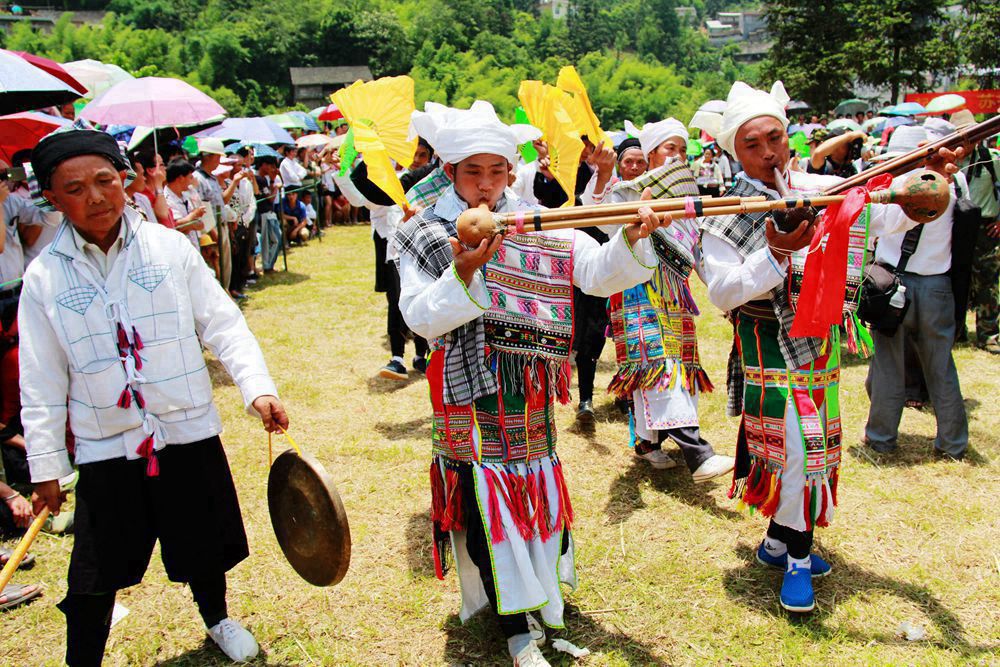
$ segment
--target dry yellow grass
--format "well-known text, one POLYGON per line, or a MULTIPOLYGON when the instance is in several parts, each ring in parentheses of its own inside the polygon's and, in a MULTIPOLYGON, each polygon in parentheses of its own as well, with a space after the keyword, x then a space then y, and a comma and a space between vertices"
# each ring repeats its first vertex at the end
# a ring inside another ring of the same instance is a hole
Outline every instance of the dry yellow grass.
MULTIPOLYGON (((706 664, 758 665, 771 664, 997 664, 1000 647, 1000 524, 996 507, 1000 486, 1000 358, 964 347, 956 352, 970 414, 972 445, 967 463, 943 462, 932 458, 933 415, 906 410, 898 456, 874 457, 856 447, 867 410, 863 363, 851 362, 844 371, 841 391, 845 416, 845 457, 837 521, 818 535, 818 549, 836 568, 817 584, 818 610, 802 620, 782 613, 777 602, 780 576, 755 564, 751 555, 765 526, 761 519, 738 513, 725 497, 726 482, 695 487, 684 469, 656 472, 636 462, 624 445, 627 431, 605 395, 597 398, 599 421, 592 436, 574 432, 572 408, 559 408, 560 446, 577 515, 580 589, 569 597, 566 638, 593 651, 585 665, 706 664), (923 626, 928 638, 910 643, 896 633, 902 620, 923 626)), ((499 632, 491 619, 477 619, 464 628, 457 620, 458 584, 454 574, 444 582, 435 580, 430 555, 427 476, 429 445, 427 389, 421 379, 395 385, 372 377, 388 357, 384 336, 384 298, 372 292, 372 254, 368 228, 340 228, 290 256, 291 273, 266 278, 245 309, 291 414, 293 435, 326 465, 338 484, 351 520, 354 548, 351 570, 339 587, 318 590, 301 581, 285 562, 273 537, 266 507, 267 442, 258 425, 242 413, 238 392, 222 372, 215 372, 218 404, 227 430, 223 435, 239 493, 252 554, 230 574, 230 612, 252 629, 264 650, 256 665, 373 665, 510 664, 499 632)), ((144 582, 118 596, 132 613, 112 630, 107 665, 226 665, 205 636, 187 590, 167 581, 156 555, 144 582)), ((60 664, 64 646, 64 621, 54 605, 65 594, 65 571, 73 539, 41 536, 34 549, 39 563, 15 581, 45 583, 45 597, 3 616, 0 663, 14 665, 60 664)), ((733 452, 737 422, 724 417, 724 371, 731 330, 696 288, 706 313, 699 321, 703 357, 719 392, 702 397, 703 431, 722 453, 733 452)), ((610 379, 614 354, 607 348, 597 376, 599 385, 610 379)), ((571 662, 546 648, 555 665, 571 662)))

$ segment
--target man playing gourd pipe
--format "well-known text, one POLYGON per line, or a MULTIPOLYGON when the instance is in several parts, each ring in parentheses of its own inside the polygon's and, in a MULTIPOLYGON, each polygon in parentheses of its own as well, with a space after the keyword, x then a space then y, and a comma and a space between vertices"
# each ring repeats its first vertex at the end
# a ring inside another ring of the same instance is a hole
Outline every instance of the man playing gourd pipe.
POLYGON ((604 297, 650 279, 656 260, 647 237, 660 223, 648 208, 641 211, 641 222, 623 227, 603 247, 583 232, 572 230, 498 236, 467 249, 457 239, 456 219, 467 207, 484 205, 496 213, 517 210, 521 204, 506 187, 518 145, 539 136, 531 126, 507 126, 499 121, 491 105, 478 100, 468 111, 428 103, 426 112, 414 112, 411 131, 427 139, 441 158, 453 185, 429 208, 404 223, 396 234, 402 284, 400 307, 411 330, 434 341, 428 371, 433 411, 433 458, 431 469, 435 555, 439 576, 443 576, 445 548, 452 544, 462 586, 462 620, 488 605, 498 614, 515 666, 547 665, 534 642, 545 639, 539 628, 529 632, 529 611, 537 611, 545 625, 562 628, 564 606, 559 581, 575 585, 571 529, 573 514, 563 468, 555 451, 554 402, 568 402, 570 344, 573 324, 572 286, 604 297))
MULTIPOLYGON (((816 223, 808 209, 796 209, 786 215, 797 226, 787 234, 780 233, 765 213, 710 217, 703 220, 702 245, 703 269, 712 303, 731 315, 737 329, 727 377, 730 416, 742 415, 733 485, 730 494, 772 519, 756 555, 759 562, 786 570, 781 592, 781 606, 793 611, 810 611, 815 607, 811 576, 827 575, 831 566, 815 554, 810 556, 814 526, 826 526, 833 517, 841 449, 841 424, 838 399, 839 331, 835 326, 825 338, 790 336, 803 265, 816 223)), ((690 124, 710 133, 724 150, 735 155, 744 167, 726 196, 762 196, 779 200, 774 171, 784 172, 790 158, 784 108, 788 98, 780 81, 775 83, 769 94, 737 81, 729 93, 725 114, 698 112, 690 124)), ((865 239, 901 231, 918 224, 902 214, 899 206, 870 205, 853 224, 848 252, 848 290, 860 284, 865 239)), ((838 178, 789 171, 786 176, 791 191, 812 192, 839 182, 838 178)), ((945 174, 955 171, 955 154, 943 148, 930 167, 945 174)), ((859 328, 850 307, 845 304, 849 334, 859 328)))

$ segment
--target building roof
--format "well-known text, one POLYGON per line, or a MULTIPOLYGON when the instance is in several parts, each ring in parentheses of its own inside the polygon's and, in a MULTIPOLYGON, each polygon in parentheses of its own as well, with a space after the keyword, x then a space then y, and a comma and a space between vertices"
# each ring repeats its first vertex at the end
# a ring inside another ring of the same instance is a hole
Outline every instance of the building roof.
POLYGON ((373 78, 368 66, 361 65, 353 66, 319 67, 290 67, 289 71, 293 86, 331 84, 341 84, 352 83, 359 79, 367 81, 373 78))

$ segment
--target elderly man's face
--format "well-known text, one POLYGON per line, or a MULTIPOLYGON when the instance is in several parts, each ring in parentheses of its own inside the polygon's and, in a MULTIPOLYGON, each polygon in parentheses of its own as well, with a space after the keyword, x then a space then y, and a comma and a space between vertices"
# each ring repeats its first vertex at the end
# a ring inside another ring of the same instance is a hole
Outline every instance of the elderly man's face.
POLYGON ((686 141, 679 137, 671 137, 666 140, 649 153, 649 169, 655 169, 664 165, 668 158, 678 158, 686 155, 686 141))
POLYGON ((508 175, 512 167, 503 156, 483 153, 471 156, 454 165, 445 165, 445 173, 453 182, 457 193, 471 207, 476 207, 485 203, 490 210, 494 209, 508 184, 508 175))
POLYGON ((772 116, 762 116, 746 122, 738 129, 735 139, 735 150, 737 159, 741 162, 747 175, 773 186, 775 168, 783 172, 790 157, 787 134, 781 122, 772 116))
POLYGON ((216 154, 207 153, 201 155, 201 159, 202 167, 206 172, 210 173, 216 169, 220 165, 221 156, 216 154))
POLYGON ((57 167, 51 178, 51 188, 44 191, 44 195, 57 209, 65 215, 84 238, 93 242, 104 238, 116 229, 125 205, 125 193, 123 185, 124 172, 117 171, 108 159, 95 155, 84 155, 67 159, 57 167))
POLYGON ((637 147, 633 147, 625 150, 619 160, 618 165, 619 174, 623 180, 632 180, 645 173, 648 166, 648 162, 642 153, 641 149, 637 147))

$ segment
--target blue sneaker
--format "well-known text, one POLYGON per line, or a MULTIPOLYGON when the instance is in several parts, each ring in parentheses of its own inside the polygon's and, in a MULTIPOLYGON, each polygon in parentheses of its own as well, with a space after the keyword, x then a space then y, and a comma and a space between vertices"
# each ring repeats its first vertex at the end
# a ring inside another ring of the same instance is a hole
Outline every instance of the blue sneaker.
POLYGON ((786 610, 796 612, 811 612, 815 607, 814 594, 812 584, 812 577, 805 567, 793 566, 791 570, 786 571, 780 593, 780 604, 786 610))
MULTIPOLYGON (((779 556, 774 556, 767 552, 764 541, 762 541, 756 553, 756 561, 764 565, 785 571, 787 568, 787 552, 779 556)), ((821 557, 814 553, 810 554, 811 566, 811 575, 814 577, 822 577, 827 575, 832 571, 832 566, 821 557)))

